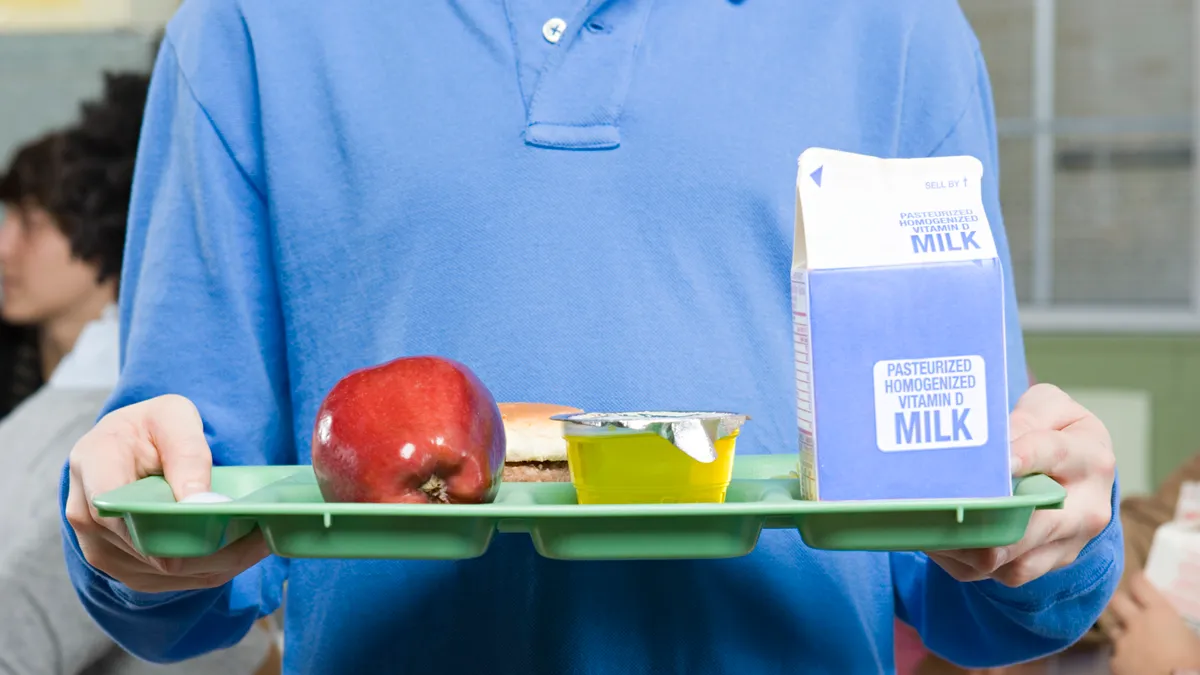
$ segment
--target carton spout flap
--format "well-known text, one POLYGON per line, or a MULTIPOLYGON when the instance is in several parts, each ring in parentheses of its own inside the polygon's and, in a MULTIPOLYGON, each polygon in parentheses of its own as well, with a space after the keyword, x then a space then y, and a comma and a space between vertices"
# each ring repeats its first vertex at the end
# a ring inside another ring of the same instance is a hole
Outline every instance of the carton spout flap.
POLYGON ((964 156, 907 159, 884 159, 823 148, 809 148, 799 157, 796 187, 797 195, 793 268, 820 269, 871 267, 994 259, 998 256, 995 241, 982 201, 983 165, 976 157, 964 156))

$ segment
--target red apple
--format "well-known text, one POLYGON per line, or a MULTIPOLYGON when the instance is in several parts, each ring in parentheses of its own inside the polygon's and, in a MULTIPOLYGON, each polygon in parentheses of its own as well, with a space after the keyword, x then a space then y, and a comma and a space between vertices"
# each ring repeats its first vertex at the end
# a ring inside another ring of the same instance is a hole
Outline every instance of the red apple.
POLYGON ((350 373, 333 387, 318 410, 312 442, 312 462, 321 493, 327 502, 431 503, 482 503, 494 500, 505 463, 505 437, 501 414, 490 392, 466 366, 443 357, 421 356, 404 358, 350 373))

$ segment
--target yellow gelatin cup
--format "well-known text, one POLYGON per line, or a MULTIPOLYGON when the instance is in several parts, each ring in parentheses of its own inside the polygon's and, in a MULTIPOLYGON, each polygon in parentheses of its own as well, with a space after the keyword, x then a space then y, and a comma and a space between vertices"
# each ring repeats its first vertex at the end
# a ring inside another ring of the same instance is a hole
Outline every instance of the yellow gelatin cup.
POLYGON ((629 429, 592 429, 567 423, 564 430, 570 471, 579 504, 680 503, 722 503, 731 480, 736 441, 739 432, 736 427, 715 439, 710 438, 716 457, 712 462, 698 461, 658 433, 629 429))

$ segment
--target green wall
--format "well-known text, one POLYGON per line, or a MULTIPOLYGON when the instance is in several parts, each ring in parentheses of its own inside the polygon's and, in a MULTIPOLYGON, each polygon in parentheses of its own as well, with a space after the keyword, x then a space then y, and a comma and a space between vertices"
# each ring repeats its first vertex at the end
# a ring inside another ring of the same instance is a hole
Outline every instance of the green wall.
POLYGON ((1200 450, 1200 336, 1119 336, 1040 334, 1026 332, 1026 347, 1029 364, 1038 380, 1062 386, 1135 388, 1150 391, 1153 420, 1151 477, 1157 484, 1185 459, 1200 450))

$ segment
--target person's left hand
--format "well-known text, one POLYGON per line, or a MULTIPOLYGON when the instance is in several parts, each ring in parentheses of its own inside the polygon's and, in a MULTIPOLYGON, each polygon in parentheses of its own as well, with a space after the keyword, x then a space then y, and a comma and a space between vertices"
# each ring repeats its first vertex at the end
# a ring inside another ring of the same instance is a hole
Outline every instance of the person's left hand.
POLYGON ((1063 509, 1035 511, 1023 538, 1015 544, 993 548, 927 552, 928 556, 957 580, 965 582, 993 579, 1011 587, 1019 586, 1073 562, 1086 544, 1102 532, 1111 520, 1115 462, 1110 435, 1099 419, 1057 387, 1044 383, 1030 388, 1020 399, 1010 416, 1012 468, 1015 477, 1042 472, 1066 487, 1067 495, 1063 509))
POLYGON ((1119 625, 1111 631, 1115 649, 1110 664, 1113 675, 1169 675, 1175 672, 1200 668, 1200 640, 1170 603, 1140 572, 1130 580, 1129 590, 1119 590, 1114 596, 1109 606, 1119 625))

